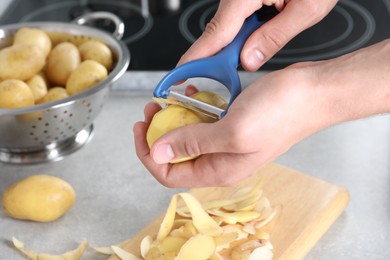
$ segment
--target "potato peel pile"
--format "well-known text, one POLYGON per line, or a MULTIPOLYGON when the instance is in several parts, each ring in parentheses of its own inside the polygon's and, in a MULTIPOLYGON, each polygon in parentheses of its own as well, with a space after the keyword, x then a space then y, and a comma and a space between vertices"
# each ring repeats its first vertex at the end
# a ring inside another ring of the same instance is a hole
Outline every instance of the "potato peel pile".
POLYGON ((190 193, 178 193, 173 196, 157 233, 154 237, 150 236, 144 237, 140 245, 142 259, 116 246, 108 247, 100 252, 113 253, 121 259, 132 260, 197 260, 201 259, 220 260, 234 260, 238 259, 249 260, 268 260, 273 258, 273 247, 269 240, 270 236, 268 232, 271 221, 275 219, 278 210, 272 208, 260 188, 261 181, 252 188, 245 187, 238 190, 228 198, 223 200, 215 200, 201 203, 190 193), (185 207, 177 206, 179 198, 183 200, 185 207))

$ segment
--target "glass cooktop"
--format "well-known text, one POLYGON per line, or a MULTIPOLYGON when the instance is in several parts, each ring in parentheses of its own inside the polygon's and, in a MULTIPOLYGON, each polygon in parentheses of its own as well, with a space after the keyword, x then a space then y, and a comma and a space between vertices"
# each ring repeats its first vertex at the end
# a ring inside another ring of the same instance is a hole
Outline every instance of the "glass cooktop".
MULTIPOLYGON (((173 69, 180 57, 200 35, 215 12, 218 4, 218 0, 78 0, 13 0, 8 8, 0 19, 0 24, 4 24, 34 21, 56 21, 67 22, 86 12, 101 11, 109 11, 119 16, 125 23, 125 34, 122 41, 126 43, 131 53, 131 63, 128 70, 141 70, 148 71, 173 69)), ((316 25, 308 29, 295 38, 276 55, 262 67, 262 70, 271 70, 278 69, 299 61, 318 60, 326 59, 347 53, 390 37, 390 0, 376 0, 372 1, 362 0, 340 0, 337 5, 326 18, 316 25)), ((102 21, 94 25, 106 30, 113 30, 113 26, 106 21, 102 21)))

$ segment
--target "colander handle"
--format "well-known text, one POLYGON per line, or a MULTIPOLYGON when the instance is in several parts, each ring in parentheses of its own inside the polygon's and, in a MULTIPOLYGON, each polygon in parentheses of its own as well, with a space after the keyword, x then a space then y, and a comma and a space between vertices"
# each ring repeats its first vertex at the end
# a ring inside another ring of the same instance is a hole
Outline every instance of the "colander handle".
POLYGON ((73 22, 80 25, 83 25, 89 22, 96 20, 105 19, 109 20, 115 24, 115 29, 113 33, 112 33, 114 37, 118 40, 122 39, 124 32, 125 27, 124 23, 119 17, 114 14, 109 12, 105 12, 101 11, 102 12, 93 12, 87 13, 78 17, 71 22, 73 22))

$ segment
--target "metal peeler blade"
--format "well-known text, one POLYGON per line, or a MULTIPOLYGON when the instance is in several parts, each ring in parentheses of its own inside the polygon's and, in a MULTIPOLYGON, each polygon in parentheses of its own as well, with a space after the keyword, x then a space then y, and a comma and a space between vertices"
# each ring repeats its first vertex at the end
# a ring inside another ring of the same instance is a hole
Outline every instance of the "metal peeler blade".
POLYGON ((169 91, 167 98, 154 98, 154 100, 160 103, 162 103, 170 105, 172 104, 179 105, 186 108, 201 114, 212 118, 217 120, 222 118, 224 111, 223 109, 214 106, 209 104, 192 98, 182 94, 176 91, 169 91))
POLYGON ((205 115, 215 119, 221 119, 224 112, 224 110, 209 104, 192 98, 175 91, 170 91, 169 93, 169 97, 171 97, 177 100, 179 104, 180 105, 194 111, 205 115))

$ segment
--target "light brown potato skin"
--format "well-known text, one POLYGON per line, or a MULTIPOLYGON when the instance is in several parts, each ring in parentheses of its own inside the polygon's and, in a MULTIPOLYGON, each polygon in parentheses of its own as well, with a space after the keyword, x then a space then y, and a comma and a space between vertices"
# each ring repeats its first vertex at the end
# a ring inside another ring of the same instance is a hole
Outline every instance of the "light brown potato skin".
POLYGON ((19 181, 8 187, 4 192, 2 198, 3 209, 6 214, 16 219, 31 220, 31 221, 44 222, 54 221, 63 215, 74 205, 76 198, 76 193, 72 186, 67 182, 57 177, 41 174, 33 175, 19 181))
POLYGON ((94 60, 105 66, 108 71, 110 71, 112 67, 113 62, 113 58, 112 53, 108 46, 101 42, 91 40, 82 44, 78 47, 81 57, 82 60, 94 60))
POLYGON ((52 32, 48 31, 47 34, 51 40, 53 46, 55 46, 63 42, 68 42, 72 43, 77 46, 81 45, 81 44, 86 42, 90 40, 98 41, 102 41, 98 38, 84 35, 75 35, 70 33, 56 32, 52 32))
POLYGON ((27 84, 30 88, 33 94, 35 103, 38 103, 40 99, 44 97, 47 93, 48 91, 48 87, 46 82, 44 78, 41 74, 37 74, 27 81, 26 82, 27 84))
POLYGON ((0 83, 0 108, 17 108, 30 106, 34 105, 34 97, 32 92, 30 88, 27 84, 20 80, 8 79, 10 80, 5 80, 0 83))
POLYGON ((29 28, 25 27, 27 28, 22 28, 17 31, 14 37, 14 41, 13 43, 14 45, 19 44, 29 44, 34 45, 40 48, 44 53, 45 57, 47 57, 47 56, 51 50, 52 46, 51 41, 48 35, 43 31, 39 29, 35 28, 29 28))
POLYGON ((74 95, 79 93, 93 86, 102 80, 106 78, 108 73, 106 68, 98 62, 91 60, 86 60, 81 63, 71 74, 66 84, 66 89, 69 95, 74 95))
POLYGON ((45 58, 43 52, 37 47, 33 45, 19 44, 7 47, 0 50, 0 80, 11 79, 17 79, 25 81, 29 79, 39 72, 45 65, 45 58))
POLYGON ((46 103, 55 101, 63 99, 69 97, 69 96, 65 88, 57 86, 57 87, 50 88, 45 96, 41 99, 39 103, 46 103))
POLYGON ((50 53, 47 59, 46 68, 46 74, 50 82, 54 85, 65 86, 68 78, 74 69, 79 65, 81 60, 79 52, 77 48, 73 43, 63 42, 54 47, 50 53))

